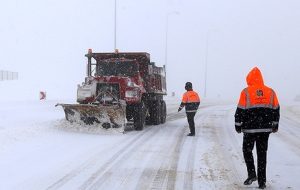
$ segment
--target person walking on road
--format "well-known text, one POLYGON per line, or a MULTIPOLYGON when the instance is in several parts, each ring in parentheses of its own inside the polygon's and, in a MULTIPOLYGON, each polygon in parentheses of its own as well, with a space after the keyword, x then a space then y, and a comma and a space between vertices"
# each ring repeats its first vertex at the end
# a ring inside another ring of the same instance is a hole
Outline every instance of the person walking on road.
POLYGON ((194 117, 197 111, 200 104, 200 100, 199 96, 197 92, 193 91, 192 84, 191 82, 186 82, 185 87, 186 92, 183 94, 182 101, 179 108, 178 107, 178 112, 180 111, 185 107, 187 118, 189 124, 190 132, 188 135, 189 136, 195 136, 195 128, 194 117))
POLYGON ((274 133, 278 131, 278 127, 280 116, 280 106, 276 94, 273 89, 264 85, 263 78, 260 70, 256 67, 249 72, 246 79, 248 85, 249 86, 242 90, 237 108, 235 114, 235 130, 239 133, 243 132, 243 152, 248 174, 248 178, 244 181, 244 185, 250 185, 254 181, 258 180, 258 184, 260 189, 266 188, 266 169, 267 157, 268 141, 270 133, 274 133), (252 150, 256 142, 257 158, 257 176, 256 174, 252 150))

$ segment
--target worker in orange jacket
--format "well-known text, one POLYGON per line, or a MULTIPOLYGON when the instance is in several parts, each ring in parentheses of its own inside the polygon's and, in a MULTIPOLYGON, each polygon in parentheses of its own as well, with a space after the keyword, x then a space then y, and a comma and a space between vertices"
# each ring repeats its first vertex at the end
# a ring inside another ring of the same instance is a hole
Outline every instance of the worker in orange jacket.
POLYGON ((262 74, 259 69, 256 67, 249 72, 246 79, 248 87, 242 90, 237 108, 235 114, 235 128, 238 133, 244 132, 243 141, 243 154, 247 168, 248 176, 243 185, 250 185, 254 181, 258 180, 259 188, 263 190, 266 186, 266 170, 267 154, 269 134, 272 132, 277 132, 280 115, 280 106, 276 94, 274 90, 264 85, 262 74), (256 173, 252 151, 256 142, 257 158, 257 176, 256 173))
POLYGON ((185 107, 187 118, 189 124, 190 132, 188 135, 189 136, 195 136, 195 128, 194 117, 197 111, 200 104, 200 99, 198 94, 194 91, 193 92, 192 83, 190 82, 186 82, 185 87, 186 92, 183 94, 182 101, 179 108, 178 107, 178 112, 180 111, 185 107))

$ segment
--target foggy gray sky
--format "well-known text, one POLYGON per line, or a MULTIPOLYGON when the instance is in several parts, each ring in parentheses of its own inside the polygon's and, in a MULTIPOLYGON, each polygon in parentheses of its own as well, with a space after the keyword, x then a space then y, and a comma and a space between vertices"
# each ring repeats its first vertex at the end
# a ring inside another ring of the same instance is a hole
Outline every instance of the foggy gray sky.
MULTIPOLYGON (((293 99, 300 91, 298 87, 300 66, 300 2, 296 0, 225 0, 117 0, 117 48, 121 51, 148 51, 151 55, 151 59, 159 65, 165 64, 166 20, 168 15, 168 46, 167 83, 169 95, 173 91, 181 95, 184 91, 184 83, 189 80, 194 84, 194 88, 202 97, 204 89, 205 57, 207 51, 207 96, 212 98, 216 97, 238 99, 240 92, 246 85, 245 78, 247 74, 254 66, 258 66, 263 73, 266 85, 270 86, 276 90, 280 100, 293 99), (172 14, 176 10, 180 15, 172 14)), ((92 48, 94 52, 109 52, 114 50, 114 0, 30 0, 24 1, 18 0, 0 1, 0 70, 19 71, 19 82, 29 85, 24 90, 33 91, 46 90, 49 96, 61 98, 75 98, 77 85, 83 81, 86 69, 86 60, 84 56, 88 48, 92 48)))

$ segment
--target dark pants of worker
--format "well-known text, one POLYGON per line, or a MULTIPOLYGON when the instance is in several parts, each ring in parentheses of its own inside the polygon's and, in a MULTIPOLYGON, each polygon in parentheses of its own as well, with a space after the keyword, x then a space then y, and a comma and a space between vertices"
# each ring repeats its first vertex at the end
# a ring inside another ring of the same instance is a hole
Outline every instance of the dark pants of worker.
POLYGON ((267 154, 269 133, 244 133, 243 142, 243 153, 248 173, 248 177, 255 177, 256 175, 254 161, 252 151, 254 147, 254 143, 256 143, 257 157, 257 174, 258 182, 259 184, 267 182, 266 181, 266 174, 267 154))
POLYGON ((187 118, 189 124, 190 132, 191 134, 195 134, 195 126, 194 119, 196 112, 186 112, 187 118))

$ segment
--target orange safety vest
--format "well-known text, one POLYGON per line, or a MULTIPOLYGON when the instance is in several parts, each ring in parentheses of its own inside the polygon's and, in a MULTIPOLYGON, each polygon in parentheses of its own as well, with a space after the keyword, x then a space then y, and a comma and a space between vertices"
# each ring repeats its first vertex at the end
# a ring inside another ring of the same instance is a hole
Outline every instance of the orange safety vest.
POLYGON ((185 103, 195 103, 200 102, 200 99, 197 93, 193 91, 188 91, 184 93, 182 98, 182 102, 185 103))
POLYGON ((198 108, 200 104, 200 100, 199 95, 195 92, 191 90, 192 91, 188 91, 183 94, 182 101, 180 107, 181 108, 185 107, 186 112, 197 112, 198 108))

